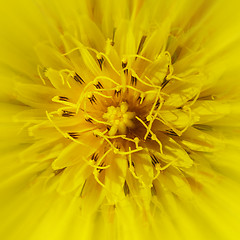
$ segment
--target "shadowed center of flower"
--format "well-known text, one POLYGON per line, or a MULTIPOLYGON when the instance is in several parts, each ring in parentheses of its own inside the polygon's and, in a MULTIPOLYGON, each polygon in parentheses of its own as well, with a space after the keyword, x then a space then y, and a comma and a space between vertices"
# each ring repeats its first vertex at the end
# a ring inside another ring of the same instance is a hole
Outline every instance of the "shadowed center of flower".
POLYGON ((127 132, 127 128, 132 128, 134 127, 133 118, 135 117, 135 113, 133 112, 128 112, 128 105, 126 102, 122 102, 120 105, 120 107, 117 107, 111 106, 107 108, 107 112, 103 114, 103 117, 111 127, 110 131, 107 133, 111 136, 115 135, 118 131, 121 134, 126 134, 127 132))

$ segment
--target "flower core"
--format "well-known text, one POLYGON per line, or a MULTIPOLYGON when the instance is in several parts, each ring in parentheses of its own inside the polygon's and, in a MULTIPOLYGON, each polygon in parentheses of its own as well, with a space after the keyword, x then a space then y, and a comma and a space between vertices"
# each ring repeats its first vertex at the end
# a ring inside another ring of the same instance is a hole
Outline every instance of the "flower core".
POLYGON ((111 136, 114 135, 119 131, 120 134, 126 134, 127 132, 127 128, 133 128, 134 126, 133 120, 131 120, 135 117, 135 113, 133 112, 128 112, 128 105, 126 102, 122 102, 124 103, 121 103, 120 107, 116 107, 112 106, 108 107, 108 112, 103 114, 103 118, 110 124, 111 128, 108 134, 111 136))

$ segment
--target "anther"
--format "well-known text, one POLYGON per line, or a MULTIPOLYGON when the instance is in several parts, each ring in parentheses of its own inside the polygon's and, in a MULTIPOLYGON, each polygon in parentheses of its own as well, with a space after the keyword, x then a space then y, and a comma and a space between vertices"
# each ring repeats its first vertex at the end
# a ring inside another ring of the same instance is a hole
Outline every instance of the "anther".
POLYGON ((103 89, 103 85, 98 81, 97 84, 92 84, 98 89, 103 89))
POLYGON ((127 64, 127 62, 122 62, 122 68, 126 68, 127 64))
MULTIPOLYGON (((125 196, 129 195, 130 192, 128 184, 127 185, 126 180, 123 187, 123 188, 125 196)), ((129 165, 129 162, 128 163, 129 165)))
POLYGON ((122 61, 122 67, 124 70, 124 73, 127 74, 128 74, 128 69, 125 69, 127 66, 127 61, 128 60, 124 59, 122 61))
POLYGON ((104 169, 102 167, 104 166, 104 162, 103 162, 98 166, 101 168, 97 168, 97 170, 100 174, 104 169))
POLYGON ((137 102, 140 104, 142 104, 144 102, 145 98, 145 97, 142 96, 142 94, 137 98, 137 102))
POLYGON ((154 111, 155 110, 157 110, 160 105, 160 100, 158 99, 155 105, 154 111))
POLYGON ((93 153, 92 157, 91 155, 91 160, 94 160, 96 162, 99 158, 99 154, 95 152, 96 153, 93 153))
POLYGON ((83 79, 76 73, 75 72, 74 80, 77 82, 81 84, 85 83, 83 79))
POLYGON ((161 89, 162 89, 168 84, 170 80, 167 80, 165 77, 163 81, 161 84, 161 89))
POLYGON ((56 175, 54 176, 58 175, 63 172, 66 168, 61 168, 63 169, 58 169, 53 171, 53 173, 56 175))
POLYGON ((143 37, 141 38, 137 52, 138 55, 141 51, 142 51, 143 47, 144 44, 147 37, 148 36, 143 35, 145 36, 141 36, 143 37))
POLYGON ((117 95, 117 98, 120 94, 121 96, 121 88, 119 91, 115 90, 114 93, 114 95, 117 95))
POLYGON ((166 134, 173 136, 179 136, 172 130, 166 130, 166 134))
POLYGON ((131 76, 131 84, 132 86, 136 86, 137 82, 137 78, 133 76, 131 76))
POLYGON ((59 95, 59 100, 62 101, 69 101, 69 98, 68 97, 60 96, 59 95))
POLYGON ((79 135, 78 133, 74 132, 68 132, 68 135, 74 139, 78 139, 79 135))
POLYGON ((97 60, 99 64, 100 69, 102 70, 102 66, 104 61, 104 58, 100 55, 98 53, 97 58, 97 60))
POLYGON ((115 38, 116 28, 113 29, 113 34, 111 44, 111 46, 114 46, 115 42, 115 38))
POLYGON ((62 110, 62 116, 65 117, 70 117, 75 115, 75 112, 64 110, 62 110))
POLYGON ((92 123, 93 120, 90 118, 85 118, 85 122, 86 121, 90 123, 92 123))
POLYGON ((159 161, 153 153, 151 156, 153 166, 155 167, 156 164, 159 164, 159 161))
POLYGON ((152 138, 152 134, 149 132, 147 136, 147 140, 151 140, 152 138))
POLYGON ((88 98, 91 104, 95 103, 96 105, 97 100, 95 96, 92 94, 92 96, 88 98))
POLYGON ((173 54, 171 58, 172 60, 171 59, 172 63, 173 64, 174 64, 178 58, 182 50, 182 48, 178 46, 174 53, 173 54))

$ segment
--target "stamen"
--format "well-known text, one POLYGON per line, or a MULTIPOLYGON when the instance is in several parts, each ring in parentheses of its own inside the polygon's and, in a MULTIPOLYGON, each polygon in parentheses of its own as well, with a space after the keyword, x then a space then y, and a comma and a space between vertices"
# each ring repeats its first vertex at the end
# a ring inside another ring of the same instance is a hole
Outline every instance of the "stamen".
POLYGON ((122 68, 126 68, 127 64, 127 62, 123 62, 122 60, 122 68))
POLYGON ((97 169, 94 169, 93 174, 96 181, 105 189, 107 189, 105 185, 101 182, 98 176, 99 176, 99 173, 97 169))
POLYGON ((63 169, 58 169, 53 171, 53 172, 55 176, 58 175, 63 172, 66 168, 61 168, 63 169))
POLYGON ((122 86, 120 84, 115 81, 111 78, 106 76, 99 76, 95 77, 95 79, 93 80, 93 84, 97 84, 99 79, 104 79, 109 81, 113 83, 118 86, 122 86))
POLYGON ((145 99, 145 96, 142 96, 146 94, 142 93, 141 93, 139 97, 137 99, 138 103, 141 104, 142 104, 145 99))
POLYGON ((119 149, 114 150, 114 154, 115 153, 123 155, 129 155, 136 152, 142 151, 144 149, 141 147, 137 147, 139 148, 129 151, 119 151, 119 149))
MULTIPOLYGON (((99 167, 99 166, 105 158, 112 150, 111 148, 107 150, 97 161, 95 166, 99 167)), ((103 167, 106 168, 106 167, 107 166, 103 167)))
POLYGON ((91 93, 88 94, 90 95, 92 96, 88 97, 89 100, 91 104, 95 103, 96 104, 97 103, 97 99, 96 98, 93 94, 91 95, 91 93))
POLYGON ((78 138, 80 135, 76 132, 68 132, 68 134, 71 138, 75 139, 79 139, 78 138))
POLYGON ((114 71, 114 72, 118 74, 117 75, 121 76, 120 75, 119 71, 115 68, 110 60, 106 54, 102 52, 99 52, 95 49, 88 47, 85 46, 85 48, 89 50, 94 52, 98 56, 97 58, 99 57, 100 59, 100 56, 104 57, 104 59, 106 59, 109 64, 114 71))
POLYGON ((122 138, 123 140, 127 140, 126 141, 135 143, 136 147, 136 148, 140 148, 138 147, 139 139, 137 137, 135 139, 127 138, 126 135, 117 135, 113 136, 105 136, 109 139, 113 139, 122 138), (138 141, 136 140, 138 139, 138 141))
POLYGON ((87 95, 88 95, 86 92, 87 89, 91 87, 94 81, 92 81, 88 83, 84 88, 77 102, 77 114, 81 106, 82 102, 86 96, 87 95))
POLYGON ((114 46, 115 42, 115 38, 116 28, 114 28, 113 31, 112 39, 111 44, 111 46, 114 46))
POLYGON ((146 134, 144 138, 146 141, 147 136, 149 133, 151 134, 151 139, 155 141, 159 144, 161 154, 163 152, 162 148, 162 144, 161 142, 152 131, 153 130, 149 129, 149 127, 145 124, 143 120, 136 116, 135 118, 140 122, 142 123, 145 128, 146 128, 148 133, 147 135, 146 134))
POLYGON ((49 120, 60 134, 64 136, 64 138, 68 138, 68 134, 63 132, 53 121, 51 118, 50 113, 49 115, 48 111, 46 111, 46 115, 49 120))
POLYGON ((114 91, 114 95, 117 95, 117 98, 120 94, 121 96, 121 88, 119 91, 115 90, 114 91))
POLYGON ((52 98, 52 101, 55 102, 63 104, 67 106, 69 106, 73 108, 76 108, 76 104, 69 102, 69 98, 67 97, 60 96, 56 96, 52 98))
POLYGON ((151 85, 150 86, 155 88, 153 89, 157 89, 162 87, 158 87, 160 86, 154 84, 152 80, 146 76, 144 76, 148 81, 151 85))
POLYGON ((96 84, 92 84, 98 89, 102 89, 103 88, 102 84, 98 81, 98 83, 96 84))
POLYGON ((85 122, 86 121, 90 123, 92 123, 92 120, 94 119, 90 118, 85 118, 85 122))
POLYGON ((155 85, 149 84, 142 80, 132 68, 130 68, 131 71, 136 79, 138 80, 143 84, 152 88, 156 88, 154 89, 159 88, 161 87, 155 85))
POLYGON ((114 153, 124 155, 129 155, 129 154, 143 150, 143 148, 142 147, 138 147, 135 149, 128 152, 121 151, 113 145, 111 141, 108 139, 112 137, 110 136, 103 135, 105 134, 109 131, 107 130, 103 132, 98 131, 100 130, 94 130, 93 134, 97 136, 99 136, 103 138, 111 147, 112 150, 113 148, 114 153))
POLYGON ((133 162, 132 161, 131 155, 132 151, 130 146, 129 148, 129 153, 130 153, 128 157, 129 169, 129 170, 133 176, 135 178, 139 180, 141 178, 137 176, 134 170, 133 162))
POLYGON ((154 166, 158 163, 159 165, 159 161, 153 153, 151 156, 153 166, 156 167, 154 166))
POLYGON ((123 187, 125 196, 129 195, 130 192, 128 184, 126 182, 126 180, 123 187))
POLYGON ((128 70, 127 65, 128 64, 126 59, 125 59, 123 60, 122 61, 122 67, 125 75, 126 74, 127 75, 128 74, 128 70))
POLYGON ((102 121, 95 118, 89 114, 87 113, 85 113, 85 120, 92 123, 93 121, 100 124, 104 124, 104 125, 108 124, 108 122, 102 121))
POLYGON ((166 134, 170 135, 171 136, 179 136, 172 130, 166 130, 166 134))
POLYGON ((158 99, 155 105, 154 111, 155 110, 157 110, 159 108, 160 104, 160 100, 158 99))
POLYGON ((83 49, 81 47, 77 47, 75 48, 74 48, 65 53, 62 54, 62 56, 65 56, 70 54, 75 51, 83 49))
POLYGON ((77 195, 81 197, 82 197, 83 191, 85 187, 86 183, 86 180, 85 180, 81 188, 80 189, 80 193, 78 194, 77 195))
POLYGON ((59 95, 59 100, 62 101, 69 101, 69 98, 68 97, 60 96, 59 95))
POLYGON ((76 73, 75 72, 74 79, 75 81, 81 84, 84 84, 86 82, 76 73))
POLYGON ((159 100, 159 96, 161 100, 161 97, 159 95, 160 92, 158 91, 155 101, 152 107, 150 112, 147 117, 147 121, 149 121, 149 123, 146 134, 144 138, 145 139, 146 139, 149 133, 153 123, 156 118, 158 114, 158 112, 162 106, 163 104, 163 100, 162 102, 157 108, 157 110, 156 108, 156 105, 159 100), (156 110, 156 112, 155 113, 153 117, 152 114, 155 108, 156 110))
POLYGON ((92 132, 94 133, 93 134, 96 136, 102 137, 111 147, 115 152, 116 148, 115 147, 107 137, 108 136, 103 135, 109 131, 107 130, 106 130, 103 132, 99 131, 101 130, 96 130, 92 132))
POLYGON ((147 37, 146 35, 143 35, 139 44, 138 51, 137 49, 137 54, 138 54, 142 51, 143 47, 144 44, 147 37))
POLYGON ((101 55, 97 55, 97 60, 99 64, 101 71, 102 69, 102 64, 103 66, 104 59, 101 55))
POLYGON ((99 156, 99 154, 95 152, 94 154, 93 152, 93 156, 92 154, 91 159, 95 161, 96 162, 98 160, 99 156))
POLYGON ((137 78, 133 76, 131 76, 131 85, 136 86, 137 82, 137 78))
POLYGON ((140 94, 144 94, 144 92, 130 85, 126 85, 125 87, 131 89, 136 92, 139 92, 140 94))
POLYGON ((75 112, 70 111, 66 110, 62 110, 62 116, 65 117, 70 117, 75 115, 75 112))
POLYGON ((71 87, 71 86, 68 80, 70 77, 73 77, 74 73, 73 71, 67 69, 63 69, 59 71, 58 72, 58 73, 62 81, 63 86, 65 83, 65 81, 70 89, 71 87), (67 75, 66 80, 63 75, 65 72, 67 75))
POLYGON ((146 62, 153 63, 153 61, 141 55, 135 54, 130 54, 128 55, 126 56, 128 57, 124 56, 126 57, 124 58, 128 58, 128 59, 132 57, 133 58, 139 58, 146 61, 146 62))
POLYGON ((160 171, 166 170, 167 168, 173 164, 176 160, 177 159, 174 160, 170 162, 164 166, 159 168, 160 171))
MULTIPOLYGON (((97 171, 100 173, 105 169, 104 162, 103 162, 97 167, 97 171)), ((109 164, 109 166, 110 166, 110 165, 109 164)))
POLYGON ((161 84, 161 89, 162 89, 168 84, 170 80, 168 80, 167 81, 166 76, 161 84))
POLYGON ((182 47, 178 46, 174 53, 173 54, 171 58, 172 60, 171 59, 172 63, 173 64, 174 64, 178 58, 182 50, 182 47))
POLYGON ((112 96, 105 95, 97 91, 93 91, 93 93, 103 97, 105 98, 112 99, 112 96))
POLYGON ((182 132, 174 127, 172 124, 161 118, 161 116, 157 117, 156 116, 156 120, 157 120, 161 122, 165 125, 169 127, 171 129, 179 136, 183 135, 182 134, 182 132))

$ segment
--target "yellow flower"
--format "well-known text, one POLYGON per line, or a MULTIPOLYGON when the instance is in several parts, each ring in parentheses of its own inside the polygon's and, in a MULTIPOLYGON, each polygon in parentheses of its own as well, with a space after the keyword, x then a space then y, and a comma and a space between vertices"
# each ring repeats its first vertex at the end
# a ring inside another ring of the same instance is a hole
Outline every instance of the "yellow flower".
POLYGON ((239 150, 240 146, 239 129, 240 123, 239 70, 240 37, 238 12, 240 4, 232 0, 206 1, 124 0, 120 2, 116 0, 50 1, 41 0, 37 1, 24 0, 1 4, 1 80, 1 162, 1 189, 2 239, 47 240, 64 239, 238 239, 240 235, 238 228, 240 210, 239 203, 239 150))

